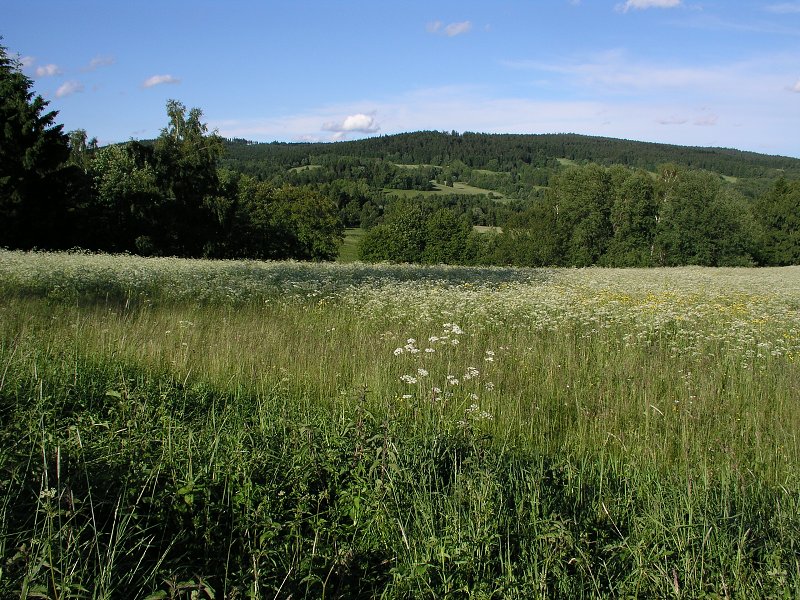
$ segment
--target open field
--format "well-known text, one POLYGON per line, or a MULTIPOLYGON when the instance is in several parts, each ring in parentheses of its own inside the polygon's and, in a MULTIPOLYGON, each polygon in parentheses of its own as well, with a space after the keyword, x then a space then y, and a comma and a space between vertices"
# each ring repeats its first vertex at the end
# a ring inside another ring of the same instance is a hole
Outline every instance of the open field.
POLYGON ((351 263, 358 260, 359 256, 359 245, 361 240, 366 232, 366 230, 361 228, 349 228, 345 230, 344 239, 337 258, 337 262, 351 263))
POLYGON ((546 270, 387 265, 237 262, 2 252, 0 266, 0 597, 117 598, 368 597, 401 598, 791 598, 800 595, 800 268, 760 269, 546 270))
POLYGON ((505 196, 495 191, 476 187, 460 182, 454 182, 452 186, 445 186, 434 182, 435 190, 430 191, 408 190, 393 189, 387 188, 383 191, 388 195, 404 197, 413 197, 421 195, 426 197, 431 196, 459 194, 468 195, 493 195, 496 200, 500 201, 508 199, 505 196))

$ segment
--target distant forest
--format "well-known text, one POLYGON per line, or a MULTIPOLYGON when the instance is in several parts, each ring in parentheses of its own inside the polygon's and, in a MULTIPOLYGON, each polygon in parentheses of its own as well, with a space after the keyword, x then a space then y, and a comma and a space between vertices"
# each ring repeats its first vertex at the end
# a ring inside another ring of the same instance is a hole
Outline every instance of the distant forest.
POLYGON ((82 130, 65 133, 14 59, 0 46, 0 242, 0 248, 68 249, 216 258, 332 260, 337 257, 346 227, 361 229, 359 255, 365 261, 552 266, 777 265, 800 264, 800 159, 718 148, 697 148, 566 134, 524 135, 424 131, 335 143, 260 143, 220 137, 202 122, 202 111, 171 99, 166 106, 166 124, 158 138, 100 147, 82 130))
POLYGON ((360 247, 361 259, 377 261, 556 266, 777 265, 800 264, 800 159, 718 148, 696 148, 567 134, 537 135, 484 134, 428 131, 334 143, 260 144, 238 139, 226 140, 225 166, 234 171, 279 184, 312 185, 336 202, 343 224, 368 230, 360 247), (470 186, 472 194, 459 193, 459 183, 470 186))
POLYGON ((226 139, 227 152, 223 163, 239 170, 267 177, 288 167, 298 167, 309 163, 345 157, 380 160, 396 164, 428 164, 442 166, 459 163, 472 169, 481 169, 512 174, 529 167, 557 169, 562 159, 585 164, 591 162, 605 166, 620 165, 654 171, 661 164, 672 163, 688 169, 709 170, 725 176, 753 179, 772 178, 780 174, 790 178, 800 177, 800 159, 747 152, 732 149, 691 147, 571 134, 494 134, 424 131, 333 143, 255 143, 240 139, 226 139))

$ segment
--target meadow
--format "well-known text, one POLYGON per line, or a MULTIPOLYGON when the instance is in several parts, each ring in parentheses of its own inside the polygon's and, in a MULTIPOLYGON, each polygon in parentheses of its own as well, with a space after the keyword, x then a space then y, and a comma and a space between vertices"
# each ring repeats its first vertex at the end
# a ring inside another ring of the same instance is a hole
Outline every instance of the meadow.
POLYGON ((464 195, 486 195, 491 197, 498 201, 504 201, 508 198, 496 191, 472 186, 465 183, 456 181, 450 186, 446 186, 438 183, 434 183, 434 189, 429 191, 396 189, 392 188, 386 188, 382 191, 388 196, 405 197, 423 197, 449 195, 457 194, 464 195))
POLYGON ((800 267, 761 269, 530 269, 200 260, 0 251, 0 598, 800 598, 800 267))

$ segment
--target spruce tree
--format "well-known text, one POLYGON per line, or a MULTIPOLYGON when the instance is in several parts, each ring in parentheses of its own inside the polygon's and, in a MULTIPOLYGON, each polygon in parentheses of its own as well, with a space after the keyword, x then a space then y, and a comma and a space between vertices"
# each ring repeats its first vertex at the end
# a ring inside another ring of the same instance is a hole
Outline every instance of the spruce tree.
POLYGON ((68 137, 62 130, 62 125, 55 123, 56 111, 45 112, 48 102, 32 92, 32 80, 22 73, 19 61, 9 55, 5 47, 0 46, 0 246, 15 248, 59 248, 68 243, 69 233, 64 225, 66 214, 64 190, 70 187, 61 168, 69 157, 68 137))

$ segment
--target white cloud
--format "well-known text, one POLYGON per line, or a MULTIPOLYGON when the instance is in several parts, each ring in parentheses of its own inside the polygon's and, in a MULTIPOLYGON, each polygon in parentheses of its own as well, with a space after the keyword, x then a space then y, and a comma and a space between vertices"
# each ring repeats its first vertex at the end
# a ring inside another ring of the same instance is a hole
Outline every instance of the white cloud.
POLYGON ((87 71, 92 71, 98 68, 105 66, 109 66, 115 63, 115 58, 112 56, 96 56, 91 60, 89 64, 84 70, 87 71))
POLYGON ((168 75, 155 75, 147 79, 142 83, 142 87, 146 88, 150 88, 156 86, 164 84, 176 84, 180 82, 180 79, 167 74, 168 75))
POLYGON ((798 79, 798 81, 790 88, 792 92, 800 93, 800 79, 798 79))
POLYGON ((626 0, 626 2, 617 6, 618 10, 625 12, 631 9, 642 10, 640 9, 655 8, 673 8, 679 6, 682 2, 682 0, 626 0))
POLYGON ((36 61, 35 57, 29 56, 21 56, 23 57, 19 57, 20 64, 23 68, 27 68, 32 66, 35 62, 36 61))
MULTIPOLYGON (((320 128, 320 123, 339 125, 343 130, 344 120, 340 115, 351 113, 380 115, 380 132, 386 134, 423 130, 484 132, 489 133, 575 133, 695 146, 720 146, 800 157, 800 145, 785 131, 800 130, 800 113, 795 110, 796 96, 779 92, 786 89, 785 78, 774 94, 765 95, 762 88, 747 96, 739 96, 728 86, 704 100, 690 99, 683 94, 666 94, 660 89, 655 94, 605 97, 596 94, 585 100, 546 100, 534 97, 496 97, 490 88, 467 86, 452 86, 410 91, 387 98, 367 98, 344 105, 321 106, 305 112, 275 116, 270 119, 217 121, 208 124, 224 136, 264 141, 339 140, 344 132, 320 128)), ((747 77, 757 89, 764 82, 747 77)))
POLYGON ((800 13, 800 2, 785 2, 771 5, 764 7, 766 11, 779 14, 791 14, 800 13))
POLYGON ((80 92, 84 91, 84 85, 80 82, 75 80, 71 80, 66 82, 60 86, 57 90, 55 94, 57 98, 62 98, 80 92))
POLYGON ((55 64, 49 64, 38 67, 35 72, 37 77, 42 77, 53 76, 58 75, 62 73, 61 69, 55 64))
MULTIPOLYGON (((363 113, 360 113, 347 116, 342 122, 325 122, 321 128, 325 131, 334 132, 338 134, 355 133, 375 133, 379 131, 380 127, 376 122, 373 116, 363 113)), ((339 140, 343 136, 339 136, 339 140)))
POLYGON ((472 29, 472 25, 470 21, 464 21, 448 24, 444 29, 444 33, 449 37, 453 37, 468 32, 472 29))
POLYGON ((719 118, 717 114, 705 114, 696 118, 693 123, 697 126, 715 126, 719 118))
POLYGON ((671 117, 657 119, 657 122, 662 125, 682 125, 687 123, 688 119, 681 117, 673 116, 669 116, 671 117))
POLYGON ((436 20, 438 21, 433 21, 426 24, 426 30, 430 33, 436 33, 441 29, 442 25, 441 21, 436 20))
POLYGON ((756 100, 772 93, 787 89, 787 73, 796 69, 796 59, 790 55, 771 55, 738 62, 691 65, 651 62, 633 58, 625 51, 611 51, 592 56, 572 59, 566 58, 550 63, 532 60, 507 61, 501 64, 509 69, 538 71, 548 84, 564 89, 570 86, 583 91, 617 97, 626 95, 649 96, 654 100, 662 98, 664 94, 681 93, 685 97, 708 97, 749 98, 756 100))
POLYGON ((448 37, 452 37, 469 32, 473 27, 471 21, 454 22, 444 26, 442 22, 437 20, 426 24, 426 30, 430 33, 444 35, 448 37))

